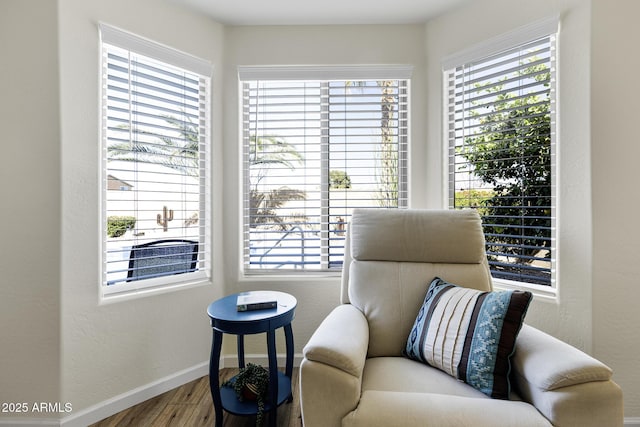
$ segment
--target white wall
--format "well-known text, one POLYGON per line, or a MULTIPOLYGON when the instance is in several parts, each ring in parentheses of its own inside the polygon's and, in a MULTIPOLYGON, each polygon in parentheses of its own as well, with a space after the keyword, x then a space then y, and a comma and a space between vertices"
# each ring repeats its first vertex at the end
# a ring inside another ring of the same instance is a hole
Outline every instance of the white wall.
POLYGON ((613 3, 602 0, 592 0, 591 112, 593 228, 593 354, 604 360, 617 372, 616 379, 623 388, 625 399, 625 415, 636 418, 636 423, 640 423, 640 315, 637 302, 640 298, 640 284, 637 268, 640 264, 640 229, 637 225, 640 202, 638 195, 638 160, 640 156, 640 146, 637 127, 638 121, 640 90, 638 83, 640 29, 636 20, 640 14, 640 2, 632 0, 620 0, 613 3))
MULTIPOLYGON (((100 166, 100 60, 98 23, 103 22, 210 61, 214 64, 214 95, 221 93, 223 38, 222 26, 205 17, 187 11, 171 2, 154 0, 59 0, 60 72, 62 151, 62 190, 57 190, 56 198, 62 202, 61 310, 62 314, 62 400, 73 404, 75 416, 91 406, 175 375, 185 370, 193 370, 208 360, 211 338, 211 332, 206 311, 207 304, 222 295, 219 263, 214 261, 214 283, 183 290, 107 304, 99 304, 100 239, 99 228, 100 206, 99 176, 100 166)), ((214 133, 213 141, 220 144, 221 102, 215 99, 212 104, 214 133)), ((214 223, 214 259, 220 256, 221 229, 220 220, 215 211, 213 217, 207 219, 214 223)), ((214 147, 214 158, 219 158, 220 146, 214 147)), ((217 175, 221 165, 216 160, 214 170, 217 175)), ((214 192, 216 207, 222 204, 214 192)))
MULTIPOLYGON (((3 0, 0 4, 0 116, 2 159, 0 170, 0 325, 0 402, 21 402, 58 401, 60 396, 60 262, 59 251, 61 239, 60 234, 60 117, 58 85, 57 2, 34 0, 3 0)), ((0 419, 14 415, 10 413, 0 413, 0 419)))
MULTIPOLYGON (((241 213, 240 163, 241 141, 237 123, 239 123, 237 67, 241 65, 294 65, 405 64, 414 65, 411 97, 412 119, 410 133, 416 144, 411 147, 411 196, 414 206, 424 206, 424 195, 420 190, 425 179, 424 154, 425 79, 424 25, 384 26, 296 26, 230 27, 226 29, 225 52, 225 128, 224 147, 225 183, 224 187, 225 259, 225 291, 231 293, 245 290, 267 288, 291 293, 299 300, 293 325, 296 353, 300 353, 310 336, 329 311, 339 304, 339 277, 316 279, 305 277, 260 279, 242 278, 240 273, 241 213)), ((257 337, 247 343, 247 353, 264 353, 265 343, 264 338, 257 337)), ((234 349, 230 346, 226 346, 228 352, 234 349)))

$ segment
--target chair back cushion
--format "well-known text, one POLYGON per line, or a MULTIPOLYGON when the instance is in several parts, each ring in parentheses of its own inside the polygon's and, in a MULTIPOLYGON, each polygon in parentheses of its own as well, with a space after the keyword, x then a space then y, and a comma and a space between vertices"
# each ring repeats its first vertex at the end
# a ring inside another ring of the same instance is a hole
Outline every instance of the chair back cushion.
POLYGON ((491 279, 485 252, 485 243, 480 218, 473 210, 359 209, 353 212, 349 230, 349 256, 345 257, 343 284, 347 289, 348 301, 362 311, 368 319, 370 335, 368 357, 401 355, 412 327, 429 285, 436 276, 461 286, 486 291, 492 290, 491 279))

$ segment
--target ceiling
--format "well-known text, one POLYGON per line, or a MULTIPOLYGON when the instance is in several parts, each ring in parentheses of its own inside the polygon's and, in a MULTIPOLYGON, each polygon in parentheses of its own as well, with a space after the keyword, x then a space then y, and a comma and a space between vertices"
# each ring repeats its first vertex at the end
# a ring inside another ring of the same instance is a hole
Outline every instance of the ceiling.
POLYGON ((319 25, 342 24, 399 24, 422 23, 444 12, 470 0, 393 0, 389 1, 355 0, 321 0, 317 1, 299 0, 173 0, 174 2, 206 14, 218 22, 229 25, 319 25))

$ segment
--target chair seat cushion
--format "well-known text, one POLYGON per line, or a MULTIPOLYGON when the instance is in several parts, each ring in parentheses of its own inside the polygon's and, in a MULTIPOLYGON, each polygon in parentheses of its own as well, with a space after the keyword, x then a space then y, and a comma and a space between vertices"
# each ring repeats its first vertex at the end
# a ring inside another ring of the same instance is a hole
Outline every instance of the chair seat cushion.
POLYGON ((508 400, 510 391, 509 375, 511 368, 511 358, 514 352, 516 339, 521 327, 532 296, 530 292, 516 290, 485 292, 457 286, 436 277, 430 285, 422 306, 419 311, 406 345, 407 357, 427 363, 472 386, 490 397, 508 400))
POLYGON ((386 427, 418 425, 428 427, 458 427, 463 426, 486 427, 499 427, 514 426, 522 427, 551 426, 547 419, 539 413, 534 406, 521 400, 518 395, 512 392, 510 401, 492 399, 483 393, 443 372, 426 364, 403 357, 375 357, 366 360, 362 381, 362 393, 357 409, 348 414, 341 423, 345 427, 369 427, 382 426, 386 427))
POLYGON ((342 419, 342 427, 402 427, 411 426, 434 427, 458 427, 462 426, 485 427, 551 427, 551 423, 537 411, 535 407, 522 401, 511 401, 492 399, 476 399, 467 397, 428 393, 394 392, 369 390, 363 392, 357 408, 342 419))
POLYGON ((365 365, 362 377, 362 390, 420 393, 437 393, 447 395, 452 395, 490 400, 488 396, 479 391, 441 371, 421 362, 402 357, 377 357, 367 359, 365 365))

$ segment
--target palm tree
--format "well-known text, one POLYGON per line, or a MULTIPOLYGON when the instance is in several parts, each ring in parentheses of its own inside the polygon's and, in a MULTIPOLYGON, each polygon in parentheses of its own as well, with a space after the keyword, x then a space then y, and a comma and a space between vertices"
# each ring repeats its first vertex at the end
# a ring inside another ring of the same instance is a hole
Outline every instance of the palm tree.
POLYGON ((307 199, 304 191, 294 189, 284 186, 268 191, 259 191, 259 183, 268 175, 269 167, 286 167, 293 170, 298 162, 302 161, 303 157, 292 145, 277 137, 273 136, 258 137, 252 136, 249 144, 250 182, 250 227, 262 226, 268 228, 276 227, 285 230, 292 221, 302 222, 305 218, 287 218, 280 215, 279 211, 287 202, 307 199))
MULTIPOLYGON (((293 146, 282 139, 274 136, 258 137, 253 136, 249 145, 249 160, 251 172, 250 205, 250 226, 254 227, 258 225, 273 226, 286 229, 287 219, 280 216, 277 211, 289 201, 304 200, 306 196, 304 191, 282 187, 266 192, 259 191, 258 186, 272 166, 295 169, 295 165, 304 158, 293 146)), ((155 134, 133 128, 132 134, 150 136, 156 140, 152 142, 138 140, 113 144, 108 147, 108 160, 139 162, 161 165, 191 176, 199 176, 199 134, 197 125, 187 118, 183 120, 172 116, 163 116, 166 123, 176 129, 178 137, 173 137, 155 134)))
MULTIPOLYGON (((378 203, 382 207, 398 207, 398 151, 394 145, 394 138, 392 129, 394 116, 394 108, 397 102, 398 94, 394 94, 394 80, 384 80, 375 82, 381 89, 380 105, 381 111, 380 130, 381 139, 380 156, 381 168, 376 170, 379 186, 376 191, 375 197, 378 203)), ((363 87, 366 85, 366 81, 347 81, 345 86, 363 87)))
POLYGON ((296 168, 293 163, 303 161, 302 155, 290 144, 276 136, 266 136, 257 138, 254 134, 251 138, 249 146, 249 158, 251 166, 260 165, 282 165, 292 169, 296 168))
MULTIPOLYGON (((199 158, 199 134, 198 127, 186 115, 184 120, 171 116, 164 116, 163 119, 171 126, 175 128, 179 136, 173 137, 140 130, 136 126, 132 128, 131 135, 142 135, 157 139, 151 142, 144 141, 145 138, 136 139, 131 141, 112 144, 108 146, 108 160, 112 161, 116 160, 147 163, 161 165, 181 172, 190 176, 199 176, 199 170, 198 164, 199 158)), ((125 124, 122 129, 129 129, 125 124)))
POLYGON ((284 217, 279 214, 279 209, 283 207, 287 202, 297 200, 305 200, 306 196, 304 191, 293 189, 284 186, 277 189, 271 190, 267 192, 261 192, 254 189, 250 189, 250 227, 256 227, 261 225, 267 228, 277 227, 285 232, 290 227, 291 222, 301 222, 304 218, 284 217))
POLYGON ((398 207, 398 150, 394 147, 392 125, 394 113, 394 107, 397 101, 397 94, 394 94, 393 85, 393 81, 378 81, 377 84, 382 88, 381 101, 381 111, 382 115, 380 127, 381 131, 381 156, 380 154, 381 168, 378 176, 379 186, 376 197, 380 206, 385 207, 398 207))

